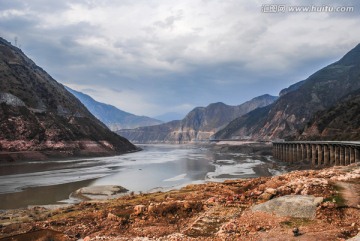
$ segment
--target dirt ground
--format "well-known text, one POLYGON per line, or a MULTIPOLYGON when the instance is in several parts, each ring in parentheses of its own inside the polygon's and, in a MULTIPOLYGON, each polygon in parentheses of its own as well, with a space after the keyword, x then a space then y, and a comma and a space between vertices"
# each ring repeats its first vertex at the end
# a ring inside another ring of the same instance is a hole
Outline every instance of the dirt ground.
POLYGON ((343 167, 335 167, 318 170, 293 171, 279 176, 248 179, 231 180, 220 183, 210 183, 194 185, 189 185, 179 190, 152 193, 137 195, 128 195, 118 199, 106 201, 90 201, 54 210, 49 210, 39 207, 35 207, 28 209, 4 211, 0 213, 0 240, 45 240, 161 240, 301 240, 312 241, 345 240, 358 234, 360 230, 360 165, 355 165, 343 167), (323 197, 324 201, 317 207, 315 219, 294 218, 287 216, 278 216, 268 213, 251 211, 249 207, 280 196, 301 194, 323 197))

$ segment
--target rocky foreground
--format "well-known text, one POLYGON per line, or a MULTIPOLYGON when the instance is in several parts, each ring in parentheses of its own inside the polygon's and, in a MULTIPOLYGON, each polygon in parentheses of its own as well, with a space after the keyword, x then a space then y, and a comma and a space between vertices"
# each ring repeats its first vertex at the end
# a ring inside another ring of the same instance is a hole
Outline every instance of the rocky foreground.
POLYGON ((280 176, 226 181, 222 183, 210 183, 198 185, 189 185, 179 190, 136 195, 128 194, 120 198, 108 201, 89 201, 55 210, 50 210, 39 207, 35 207, 24 210, 10 210, 0 213, 0 240, 155 240, 310 240, 347 240, 357 235, 360 230, 360 164, 343 167, 335 167, 319 170, 294 171, 280 176))

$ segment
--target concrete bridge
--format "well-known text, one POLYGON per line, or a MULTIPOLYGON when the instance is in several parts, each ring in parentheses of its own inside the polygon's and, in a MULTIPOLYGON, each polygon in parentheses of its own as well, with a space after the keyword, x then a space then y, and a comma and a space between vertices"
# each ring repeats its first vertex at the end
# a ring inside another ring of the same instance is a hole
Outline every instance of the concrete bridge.
POLYGON ((282 161, 289 162, 307 161, 314 165, 332 166, 337 165, 348 165, 356 162, 360 162, 360 142, 351 142, 329 141, 294 141, 290 142, 273 142, 273 157, 282 161))

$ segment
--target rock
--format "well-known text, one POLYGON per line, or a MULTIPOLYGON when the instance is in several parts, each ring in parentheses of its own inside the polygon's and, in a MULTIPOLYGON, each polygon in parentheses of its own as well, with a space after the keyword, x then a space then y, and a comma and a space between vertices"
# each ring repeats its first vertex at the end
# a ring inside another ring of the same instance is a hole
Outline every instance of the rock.
POLYGON ((262 184, 260 184, 258 188, 260 191, 264 191, 266 189, 266 185, 262 184))
POLYGON ((102 186, 94 186, 84 187, 77 190, 73 193, 72 192, 71 196, 82 200, 104 200, 108 199, 117 198, 121 196, 122 194, 127 192, 128 190, 123 187, 114 185, 104 185, 102 186))
POLYGON ((257 190, 256 190, 253 192, 255 193, 253 194, 258 196, 262 194, 264 192, 257 190))
POLYGON ((319 206, 324 200, 324 198, 322 197, 316 197, 314 200, 314 204, 317 206, 319 206))
POLYGON ((134 208, 135 215, 137 215, 142 214, 145 210, 145 208, 146 210, 145 205, 136 205, 134 208))
POLYGON ((118 219, 119 218, 115 215, 111 213, 108 213, 107 219, 113 221, 117 221, 118 219))
POLYGON ((205 202, 208 203, 215 203, 216 201, 216 197, 211 197, 205 202))
POLYGON ((270 193, 268 194, 276 195, 277 194, 277 190, 273 188, 267 188, 265 191, 265 193, 270 193))
POLYGON ((265 192, 259 196, 259 199, 266 200, 270 200, 273 196, 274 195, 266 192, 265 192))
POLYGON ((299 229, 296 227, 293 229, 293 233, 295 237, 300 235, 299 229))
POLYGON ((185 201, 183 204, 183 207, 186 209, 190 209, 192 205, 191 204, 189 201, 185 201))
POLYGON ((320 199, 310 195, 288 195, 273 199, 264 203, 256 205, 252 207, 252 211, 260 211, 269 213, 273 213, 279 216, 286 216, 299 218, 303 218, 314 219, 316 212, 316 208, 319 203, 320 199))
POLYGON ((150 203, 150 205, 148 207, 148 212, 154 212, 152 211, 156 208, 155 207, 154 203, 150 203))
POLYGON ((349 241, 360 241, 360 231, 355 237, 348 239, 346 240, 349 241))

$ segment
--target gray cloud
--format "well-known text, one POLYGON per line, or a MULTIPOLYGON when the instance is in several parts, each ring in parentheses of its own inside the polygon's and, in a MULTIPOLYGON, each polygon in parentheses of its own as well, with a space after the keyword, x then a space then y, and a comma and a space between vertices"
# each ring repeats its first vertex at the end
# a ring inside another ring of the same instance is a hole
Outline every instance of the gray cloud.
MULTIPOLYGON (((0 7, 0 34, 11 42, 17 36, 24 52, 60 82, 68 84, 93 96, 98 100, 110 103, 130 112, 155 116, 167 112, 177 111, 185 113, 195 106, 221 101, 230 104, 237 104, 264 93, 276 94, 283 88, 305 78, 320 68, 338 59, 358 43, 360 38, 359 2, 352 0, 342 1, 341 4, 354 6, 356 12, 343 14, 327 13, 301 13, 269 14, 261 13, 261 5, 266 4, 280 4, 286 2, 265 0, 251 1, 193 1, 187 0, 172 2, 164 0, 114 1, 71 0, 58 1, 34 0, 30 1, 4 0, 0 7)), ((287 5, 339 5, 337 1, 286 0, 287 5)))

